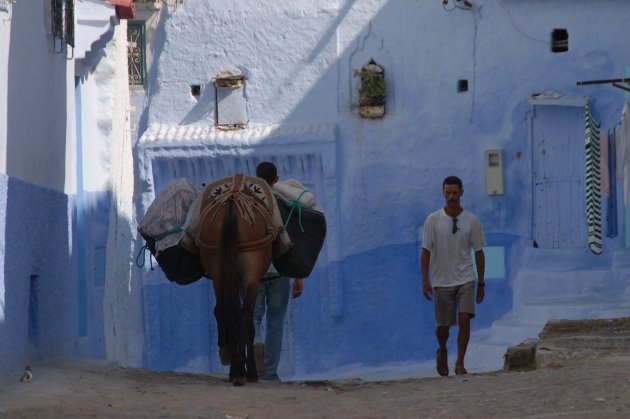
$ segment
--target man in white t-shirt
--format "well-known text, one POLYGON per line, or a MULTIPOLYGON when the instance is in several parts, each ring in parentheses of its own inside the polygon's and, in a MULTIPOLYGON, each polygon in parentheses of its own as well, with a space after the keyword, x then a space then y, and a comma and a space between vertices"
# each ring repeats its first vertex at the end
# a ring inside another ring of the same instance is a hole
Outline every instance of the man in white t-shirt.
POLYGON ((434 300, 436 321, 436 335, 439 346, 436 355, 436 368, 441 377, 449 374, 447 350, 447 343, 450 327, 459 324, 457 341, 458 351, 454 372, 459 375, 468 373, 463 364, 470 336, 470 321, 475 315, 475 300, 477 304, 483 302, 485 286, 484 274, 485 266, 485 258, 483 248, 486 244, 482 226, 477 217, 461 207, 460 200, 464 192, 462 182, 457 176, 449 176, 443 180, 442 190, 445 201, 445 207, 430 214, 424 224, 421 263, 423 294, 427 300, 434 300), (477 274, 477 293, 475 298, 475 274, 470 250, 474 251, 477 274))

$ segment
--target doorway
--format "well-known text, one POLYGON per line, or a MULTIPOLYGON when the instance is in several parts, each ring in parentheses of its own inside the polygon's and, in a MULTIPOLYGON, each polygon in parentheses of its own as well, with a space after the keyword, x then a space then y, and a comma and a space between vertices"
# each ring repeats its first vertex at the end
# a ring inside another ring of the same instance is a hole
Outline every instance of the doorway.
POLYGON ((532 212, 534 245, 541 248, 557 249, 585 248, 587 241, 585 198, 585 167, 584 134, 585 109, 583 105, 535 105, 531 116, 532 156, 532 212))

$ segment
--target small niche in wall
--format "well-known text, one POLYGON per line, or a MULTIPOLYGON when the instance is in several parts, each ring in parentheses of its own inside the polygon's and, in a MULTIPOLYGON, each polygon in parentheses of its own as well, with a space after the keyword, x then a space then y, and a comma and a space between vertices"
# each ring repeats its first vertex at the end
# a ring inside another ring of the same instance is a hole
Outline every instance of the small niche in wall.
POLYGON ((464 79, 459 79, 457 85, 457 91, 461 93, 463 92, 467 92, 468 90, 468 80, 464 79))
POLYGON ((372 59, 358 71, 355 70, 354 75, 360 79, 358 90, 360 116, 364 118, 382 118, 385 113, 385 108, 387 88, 384 68, 372 59))
POLYGON ((563 52, 567 52, 569 49, 569 35, 567 29, 554 29, 551 35, 552 40, 551 41, 551 51, 555 53, 563 52))
POLYGON ((213 83, 216 89, 216 124, 217 128, 234 130, 235 129, 240 129, 246 126, 247 122, 247 115, 246 100, 244 92, 245 84, 246 79, 244 75, 229 73, 231 72, 224 72, 213 78, 213 83))
POLYGON ((192 96, 195 97, 199 97, 201 94, 201 87, 200 85, 192 84, 194 85, 190 85, 190 91, 192 96))

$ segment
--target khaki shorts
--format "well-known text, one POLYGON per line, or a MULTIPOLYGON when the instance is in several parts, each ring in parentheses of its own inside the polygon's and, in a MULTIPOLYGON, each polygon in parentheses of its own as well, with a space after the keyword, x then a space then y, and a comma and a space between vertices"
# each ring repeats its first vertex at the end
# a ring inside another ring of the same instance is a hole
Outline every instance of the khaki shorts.
POLYGON ((435 287, 434 291, 435 313, 437 326, 452 326, 457 324, 456 318, 458 313, 469 313, 472 319, 475 315, 475 298, 474 296, 475 282, 471 281, 461 285, 446 287, 435 287))

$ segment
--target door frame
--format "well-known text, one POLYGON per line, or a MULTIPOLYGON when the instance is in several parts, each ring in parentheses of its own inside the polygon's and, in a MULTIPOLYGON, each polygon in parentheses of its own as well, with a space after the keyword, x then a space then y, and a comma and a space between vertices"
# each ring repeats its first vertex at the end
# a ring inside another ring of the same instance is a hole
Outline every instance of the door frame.
MULTIPOLYGON (((528 144, 531 157, 530 160, 530 180, 529 185, 530 189, 529 193, 530 205, 530 217, 529 240, 534 247, 538 247, 535 241, 535 230, 534 226, 535 220, 535 207, 536 203, 535 199, 534 170, 534 160, 535 156, 534 139, 534 122, 536 115, 536 106, 543 106, 572 107, 586 109, 586 105, 590 102, 590 96, 586 95, 570 96, 566 96, 555 94, 539 94, 530 96, 528 100, 527 107, 528 144)), ((587 248, 587 238, 585 235, 584 240, 584 248, 587 248)))

